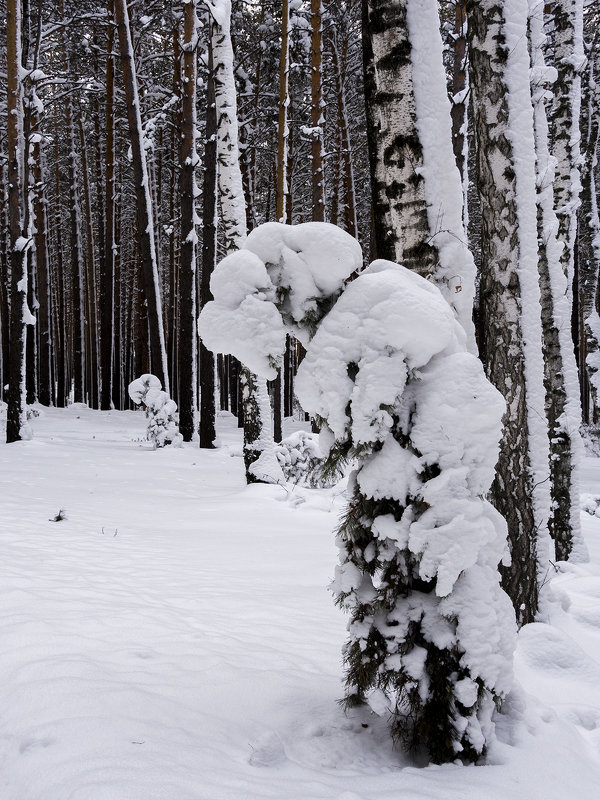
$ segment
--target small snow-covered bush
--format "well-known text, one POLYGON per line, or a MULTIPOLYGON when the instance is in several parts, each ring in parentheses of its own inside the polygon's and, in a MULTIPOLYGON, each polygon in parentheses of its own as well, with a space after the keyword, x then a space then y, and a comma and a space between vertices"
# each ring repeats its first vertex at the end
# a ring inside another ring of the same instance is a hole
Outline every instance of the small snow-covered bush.
POLYGON ((177 413, 177 404, 162 390, 160 380, 152 374, 145 374, 129 384, 128 390, 131 400, 137 405, 143 405, 148 422, 147 431, 147 440, 153 444, 155 448, 160 448, 170 444, 174 446, 180 446, 183 440, 178 428, 177 413))
POLYGON ((293 433, 275 446, 276 455, 286 480, 295 483, 304 483, 314 488, 324 488, 335 484, 335 479, 330 480, 323 476, 323 468, 325 464, 319 445, 319 435, 301 430, 293 433))

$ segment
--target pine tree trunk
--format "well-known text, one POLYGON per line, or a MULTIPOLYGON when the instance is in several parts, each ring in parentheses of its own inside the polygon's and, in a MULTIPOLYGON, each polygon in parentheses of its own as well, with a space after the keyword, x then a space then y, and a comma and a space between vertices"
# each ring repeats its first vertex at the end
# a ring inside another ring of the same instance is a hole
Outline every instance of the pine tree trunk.
POLYGON ((181 209, 180 278, 180 314, 179 429, 185 442, 191 441, 196 431, 197 421, 197 398, 196 267, 196 246, 197 240, 195 203, 196 185, 195 176, 198 163, 196 148, 196 118, 197 52, 198 38, 195 0, 189 0, 184 6, 184 24, 182 88, 180 183, 181 209))
POLYGON ((37 276, 37 296, 39 304, 38 319, 38 351, 39 403, 48 406, 52 404, 54 394, 51 375, 51 305, 49 267, 47 205, 44 193, 44 184, 42 164, 42 137, 38 114, 33 112, 31 129, 33 136, 31 151, 31 164, 33 184, 33 209, 35 224, 35 245, 37 276))
POLYGON ((8 200, 6 190, 5 166, 1 164, 0 169, 0 399, 4 400, 4 386, 7 381, 9 366, 9 321, 10 317, 9 302, 9 272, 8 265, 9 261, 8 244, 9 233, 8 212, 8 200))
POLYGON ((147 308, 150 338, 151 360, 151 369, 161 382, 167 394, 170 393, 163 324, 161 297, 154 237, 154 222, 148 171, 143 143, 143 135, 140 103, 127 5, 126 0, 115 0, 114 7, 119 39, 120 55, 123 72, 129 131, 131 144, 134 179, 136 190, 137 228, 142 270, 144 292, 147 308))
POLYGON ((289 87, 289 1, 283 0, 282 9, 280 66, 279 79, 278 143, 277 150, 276 197, 276 220, 282 223, 287 222, 286 203, 288 188, 287 164, 288 160, 288 138, 289 134, 288 121, 289 87))
POLYGON ((312 137, 311 147, 312 163, 312 221, 323 221, 325 217, 325 191, 323 163, 324 109, 322 93, 322 57, 323 53, 322 36, 322 17, 323 13, 322 0, 311 0, 311 115, 312 137))
POLYGON ((82 117, 79 113, 79 134, 82 164, 82 176, 86 231, 87 255, 85 266, 85 305, 86 325, 85 332, 87 345, 86 350, 88 355, 86 362, 88 403, 92 409, 99 409, 98 342, 97 307, 96 297, 97 281, 96 258, 91 193, 89 178, 88 156, 82 117))
POLYGON ((115 68, 113 52, 114 44, 114 0, 108 0, 107 7, 106 93, 105 112, 105 202, 104 229, 101 234, 104 238, 103 256, 100 267, 100 303, 102 311, 100 315, 100 359, 101 389, 100 406, 102 410, 109 410, 113 403, 112 392, 114 345, 114 269, 115 251, 114 232, 115 198, 114 85, 114 74, 115 68))
POLYGON ((25 348, 26 328, 25 311, 27 300, 27 265, 26 240, 23 235, 23 219, 24 195, 22 158, 24 153, 23 120, 23 95, 21 78, 19 72, 21 65, 21 9, 20 0, 7 0, 7 24, 6 36, 7 50, 7 112, 8 199, 11 282, 11 302, 9 368, 9 386, 7 396, 6 442, 10 443, 22 439, 26 435, 25 380, 25 348))

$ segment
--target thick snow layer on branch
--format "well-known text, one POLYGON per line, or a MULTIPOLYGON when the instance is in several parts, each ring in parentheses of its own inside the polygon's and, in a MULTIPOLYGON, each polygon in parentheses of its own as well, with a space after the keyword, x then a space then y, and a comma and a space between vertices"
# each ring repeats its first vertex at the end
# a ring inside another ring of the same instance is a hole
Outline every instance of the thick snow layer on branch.
POLYGON ((272 280, 282 297, 280 309, 289 325, 298 326, 294 333, 305 345, 312 331, 304 330, 315 316, 320 316, 317 303, 338 294, 347 278, 362 267, 362 251, 358 241, 337 226, 320 222, 310 222, 292 226, 274 222, 268 222, 258 227, 249 234, 245 247, 255 253, 265 264, 272 280))
POLYGON ((359 243, 344 231, 330 224, 314 222, 293 226, 269 222, 252 231, 242 248, 221 260, 211 278, 211 289, 214 300, 206 305, 200 316, 198 329, 205 345, 213 351, 232 353, 258 375, 273 380, 284 351, 286 329, 306 345, 319 321, 341 290, 345 280, 362 265, 362 253, 359 243))
POLYGON ((422 367, 436 354, 448 348, 457 348, 464 339, 464 334, 438 289, 415 273, 391 262, 377 260, 358 279, 348 285, 332 311, 323 321, 298 372, 296 390, 304 408, 324 418, 337 438, 342 438, 350 426, 353 443, 384 441, 391 427, 392 419, 386 408, 393 405, 405 389, 407 370, 422 367))

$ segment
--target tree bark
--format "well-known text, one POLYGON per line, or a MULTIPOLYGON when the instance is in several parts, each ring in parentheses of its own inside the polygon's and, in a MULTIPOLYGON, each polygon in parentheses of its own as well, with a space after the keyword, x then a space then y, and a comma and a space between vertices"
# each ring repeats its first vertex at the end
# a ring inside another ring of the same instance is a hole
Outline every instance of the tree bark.
POLYGON ((151 355, 151 369, 161 382, 167 394, 170 394, 162 313, 161 296, 155 248, 153 212, 150 192, 149 177, 143 142, 143 132, 141 118, 141 112, 128 11, 126 0, 114 0, 115 21, 117 25, 127 107, 128 124, 131 144, 134 179, 136 192, 137 227, 145 300, 147 304, 151 355))
POLYGON ((197 217, 195 209, 196 185, 195 177, 199 159, 196 150, 196 118, 197 54, 198 38, 195 0, 189 0, 184 5, 184 24, 182 86, 180 182, 181 210, 180 277, 180 351, 179 392, 179 429, 184 441, 191 441, 196 431, 197 423, 197 393, 196 272, 197 217))
POLYGON ((482 209, 482 256, 480 302, 488 345, 482 355, 488 376, 506 399, 507 407, 496 478, 492 487, 492 501, 507 521, 512 564, 503 570, 503 582, 521 625, 534 620, 538 609, 540 584, 547 568, 548 550, 547 522, 549 514, 548 438, 543 405, 544 396, 541 345, 540 297, 537 268, 537 240, 533 129, 527 46, 527 8, 523 0, 508 0, 504 8, 491 0, 468 3, 471 82, 477 143, 477 183, 482 209), (517 154, 513 148, 520 132, 526 136, 517 154), (510 18, 510 36, 506 22, 510 18))
POLYGON ((8 197, 11 280, 10 348, 9 353, 9 386, 7 396, 7 411, 6 442, 11 443, 27 437, 25 385, 25 352, 27 289, 27 241, 24 235, 23 224, 24 193, 22 160, 24 152, 23 121, 23 95, 22 82, 19 72, 21 65, 21 9, 20 0, 8 0, 6 9, 7 21, 6 39, 7 47, 7 113, 8 197))

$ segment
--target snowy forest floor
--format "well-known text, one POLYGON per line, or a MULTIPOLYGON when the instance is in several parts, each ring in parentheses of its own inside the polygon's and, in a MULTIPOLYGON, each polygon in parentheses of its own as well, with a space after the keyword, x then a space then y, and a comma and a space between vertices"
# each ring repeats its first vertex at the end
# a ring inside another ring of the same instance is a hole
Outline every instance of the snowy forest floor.
MULTIPOLYGON (((75 405, 66 410, 41 409, 33 424, 35 439, 0 447, 0 800, 315 800, 596 800, 600 783, 600 518, 581 514, 592 561, 582 566, 563 565, 552 581, 553 602, 546 613, 548 624, 535 623, 521 630, 516 659, 517 685, 497 722, 497 740, 485 766, 422 767, 391 747, 385 721, 362 709, 345 714, 336 702, 342 696, 340 650, 345 638, 345 620, 326 590, 337 560, 332 532, 344 502, 341 491, 244 485, 239 433, 230 414, 219 417, 220 450, 202 452, 194 445, 154 451, 141 441, 146 426, 142 412, 97 412, 75 405), (67 519, 51 521, 63 508, 67 519)), ((600 459, 586 459, 583 492, 600 494, 600 459)))

